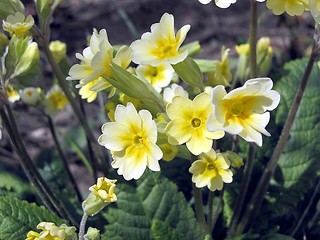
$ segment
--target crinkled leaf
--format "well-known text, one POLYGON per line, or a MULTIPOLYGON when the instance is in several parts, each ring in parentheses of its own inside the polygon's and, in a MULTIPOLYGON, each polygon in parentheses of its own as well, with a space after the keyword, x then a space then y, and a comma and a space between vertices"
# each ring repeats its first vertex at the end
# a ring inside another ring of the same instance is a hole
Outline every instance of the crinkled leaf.
POLYGON ((156 240, 178 240, 180 239, 175 231, 171 228, 164 222, 163 221, 155 220, 152 224, 152 228, 151 226, 153 238, 156 240))
POLYGON ((36 228, 37 224, 44 221, 49 222, 53 222, 58 225, 62 224, 63 222, 61 219, 43 207, 38 206, 33 203, 29 203, 25 201, 22 201, 16 198, 10 197, 0 197, 0 239, 7 239, 24 240, 27 234, 31 230, 37 230, 36 228))
POLYGON ((166 224, 179 238, 188 240, 197 239, 202 239, 201 234, 195 219, 194 212, 187 203, 182 193, 178 191, 176 185, 158 173, 154 172, 146 172, 141 179, 137 182, 138 186, 135 188, 125 184, 118 184, 117 189, 117 193, 118 199, 117 204, 118 208, 109 208, 106 217, 110 224, 106 226, 106 232, 102 235, 103 239, 113 240, 114 239, 128 239, 135 240, 152 239, 152 232, 157 231, 154 229, 152 230, 153 221, 158 220, 166 224))
MULTIPOLYGON (((289 138, 285 146, 284 151, 279 160, 279 166, 281 170, 283 179, 283 186, 287 193, 294 198, 291 199, 293 202, 301 199, 303 195, 312 185, 319 167, 320 141, 319 135, 320 133, 320 94, 319 96, 320 73, 318 68, 315 66, 312 72, 294 123, 291 129, 289 138)), ((284 123, 295 94, 297 87, 301 80, 307 63, 306 60, 297 60, 286 64, 285 69, 290 73, 281 79, 276 86, 276 90, 280 92, 281 96, 281 101, 277 113, 277 123, 280 124, 284 123)))

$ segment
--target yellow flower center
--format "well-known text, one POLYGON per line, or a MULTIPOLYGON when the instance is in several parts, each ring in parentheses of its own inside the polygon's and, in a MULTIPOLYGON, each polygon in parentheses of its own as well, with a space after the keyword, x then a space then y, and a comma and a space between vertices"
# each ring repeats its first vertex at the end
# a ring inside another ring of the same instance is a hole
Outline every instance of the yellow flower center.
POLYGON ((209 163, 207 166, 207 170, 210 171, 216 170, 216 168, 214 164, 213 163, 209 163))
POLYGON ((30 97, 33 95, 33 92, 28 90, 27 92, 26 90, 26 95, 30 97))
POLYGON ((230 110, 233 115, 238 116, 243 112, 244 107, 242 102, 238 101, 234 102, 236 103, 233 103, 230 110))
POLYGON ((138 135, 136 135, 135 137, 134 135, 133 141, 133 145, 138 148, 143 148, 144 146, 144 141, 142 137, 138 135))
POLYGON ((201 119, 197 118, 193 118, 191 121, 191 124, 193 128, 197 128, 200 127, 202 122, 201 123, 201 119))
POLYGON ((170 46, 166 46, 163 50, 163 54, 165 54, 165 55, 169 53, 171 50, 172 52, 172 48, 174 47, 170 46))

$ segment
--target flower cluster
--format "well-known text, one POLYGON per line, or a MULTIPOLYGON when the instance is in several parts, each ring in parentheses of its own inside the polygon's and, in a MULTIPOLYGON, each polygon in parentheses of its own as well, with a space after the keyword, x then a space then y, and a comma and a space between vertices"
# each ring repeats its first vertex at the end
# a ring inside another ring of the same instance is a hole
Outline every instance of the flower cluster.
POLYGON ((76 232, 75 234, 76 228, 74 227, 69 227, 65 224, 60 225, 59 227, 54 224, 55 223, 49 222, 42 222, 37 225, 37 229, 42 230, 40 233, 35 231, 29 231, 27 235, 26 240, 76 240, 77 238, 76 232))
MULTIPOLYGON (((140 39, 135 41, 129 47, 121 47, 113 58, 111 45, 108 40, 106 30, 94 31, 90 41, 90 46, 83 51, 83 55, 76 55, 82 62, 73 66, 70 70, 68 80, 79 80, 80 94, 86 96, 82 91, 86 92, 104 89, 103 85, 114 86, 117 91, 113 91, 111 96, 118 95, 118 104, 111 102, 107 103, 108 115, 111 121, 106 123, 102 126, 102 134, 98 139, 99 144, 110 150, 113 160, 111 164, 126 180, 139 179, 147 168, 153 171, 160 171, 159 159, 170 161, 180 152, 176 146, 185 144, 188 151, 195 156, 199 155, 199 160, 195 161, 190 169, 197 187, 208 186, 210 190, 221 190, 223 182, 228 183, 232 181, 232 174, 227 154, 222 154, 213 150, 213 141, 224 137, 226 132, 231 134, 238 135, 247 141, 262 145, 262 135, 271 136, 265 129, 270 117, 270 112, 279 104, 280 96, 276 91, 272 90, 272 81, 268 78, 260 78, 248 80, 244 85, 227 93, 225 87, 229 87, 232 76, 229 64, 228 53, 229 49, 222 48, 222 60, 207 66, 208 79, 205 83, 205 91, 195 94, 191 91, 187 92, 183 87, 175 83, 169 86, 173 81, 175 73, 188 82, 189 75, 195 77, 196 68, 188 57, 188 49, 181 46, 191 26, 185 25, 175 35, 174 28, 174 17, 166 12, 161 18, 159 23, 151 25, 151 32, 144 33, 140 39), (126 72, 130 59, 139 66, 135 69, 130 67, 126 72), (195 95, 193 100, 189 99, 189 95, 195 95)), ((103 186, 109 186, 110 182, 99 179, 97 185, 90 188, 94 196, 107 199, 112 198, 113 190, 112 186, 105 191, 103 186), (108 194, 110 189, 112 197, 108 194)), ((265 56, 261 61, 266 61, 269 51, 269 43, 267 39, 262 39, 258 44, 259 56, 265 56)), ((203 90, 202 83, 189 79, 196 86, 203 90)), ((239 158, 229 154, 236 161, 235 166, 240 167, 239 158)), ((248 49, 244 55, 248 55, 248 49)))

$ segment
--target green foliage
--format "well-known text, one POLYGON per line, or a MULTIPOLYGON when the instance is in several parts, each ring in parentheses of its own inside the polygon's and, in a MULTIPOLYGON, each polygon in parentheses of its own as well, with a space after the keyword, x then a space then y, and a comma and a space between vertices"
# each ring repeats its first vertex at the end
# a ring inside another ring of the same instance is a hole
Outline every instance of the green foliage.
POLYGON ((24 12, 25 9, 23 3, 19 0, 0 0, 0 18, 4 19, 9 15, 13 15, 17 12, 25 13, 24 12))
POLYGON ((117 202, 118 208, 109 208, 106 217, 109 223, 106 228, 106 232, 102 235, 102 239, 114 240, 115 239, 127 239, 138 240, 155 238, 156 239, 172 239, 191 239, 201 239, 201 235, 192 210, 188 205, 182 193, 178 191, 176 185, 172 183, 167 179, 163 177, 158 173, 151 172, 146 172, 142 178, 137 181, 138 186, 134 187, 124 184, 118 184, 117 189, 118 202, 117 202))
POLYGON ((190 85, 200 89, 204 88, 203 87, 202 78, 202 74, 198 65, 197 64, 191 57, 187 57, 184 61, 176 64, 172 66, 181 79, 190 85))
POLYGON ((171 228, 164 222, 162 221, 157 220, 153 221, 151 229, 152 231, 153 238, 156 240, 178 240, 180 239, 175 231, 171 228))
POLYGON ((0 195, 7 195, 19 197, 33 193, 33 188, 30 184, 25 182, 22 178, 13 173, 0 171, 0 188, 1 192, 0 195))
MULTIPOLYGON (((320 132, 320 112, 319 77, 320 75, 318 67, 314 67, 295 120, 290 132, 290 136, 285 146, 284 151, 279 160, 279 170, 275 177, 276 182, 271 187, 272 194, 269 200, 272 203, 270 207, 274 217, 284 215, 290 216, 297 220, 301 215, 304 208, 297 210, 297 205, 303 200, 306 193, 312 188, 319 169, 320 140, 319 136, 320 132)), ((276 90, 280 92, 281 96, 281 100, 276 117, 276 123, 281 126, 285 121, 295 94, 297 88, 300 82, 307 63, 306 60, 297 60, 286 64, 284 69, 289 73, 276 84, 276 90)))
POLYGON ((16 198, 10 197, 0 197, 0 239, 10 239, 21 240, 25 239, 27 233, 31 230, 36 230, 36 227, 39 223, 44 221, 49 222, 53 222, 60 225, 64 222, 55 215, 47 210, 43 207, 40 207, 33 203, 32 204, 25 201, 22 201, 16 198))

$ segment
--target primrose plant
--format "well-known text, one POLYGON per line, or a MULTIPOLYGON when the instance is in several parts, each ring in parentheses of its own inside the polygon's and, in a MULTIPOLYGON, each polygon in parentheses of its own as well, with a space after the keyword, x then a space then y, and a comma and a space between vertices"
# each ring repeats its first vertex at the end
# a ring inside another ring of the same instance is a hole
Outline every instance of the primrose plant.
MULTIPOLYGON (((320 185, 316 161, 319 130, 316 117, 320 113, 314 101, 317 75, 316 68, 320 52, 319 21, 320 3, 316 0, 250 0, 249 40, 236 45, 234 49, 221 46, 221 59, 217 60, 196 58, 202 47, 197 41, 186 44, 192 23, 182 26, 177 32, 173 14, 164 13, 158 22, 151 25, 150 30, 128 45, 111 45, 106 29, 94 29, 88 39, 88 46, 75 55, 78 62, 71 66, 67 54, 67 45, 57 40, 51 42, 50 25, 52 14, 59 6, 60 0, 35 0, 36 16, 25 15, 25 8, 21 0, 0 0, 0 14, 3 30, 0 34, 1 67, 0 72, 0 136, 7 134, 21 166, 33 187, 36 202, 45 208, 18 199, 9 194, 9 184, 17 197, 23 198, 22 192, 13 187, 19 178, 11 172, 0 171, 7 189, 0 194, 0 239, 53 240, 140 239, 292 239, 306 237, 320 237, 318 190, 320 185), (258 6, 266 5, 265 13, 290 17, 304 15, 317 22, 309 61, 297 60, 284 64, 284 72, 274 70, 274 52, 269 36, 257 37, 258 19, 258 6), (18 105, 32 109, 50 131, 53 142, 52 156, 34 160, 30 155, 25 141, 20 132, 16 115, 25 114, 18 105), (78 165, 96 180, 87 193, 79 188, 79 181, 70 168, 72 163, 67 156, 70 152, 83 161, 78 165), (70 130, 72 138, 55 124, 55 117, 67 109, 73 112, 78 120, 80 131, 70 130), (39 83, 40 63, 45 61, 50 65, 54 77, 48 87, 39 83), (100 106, 99 114, 103 120, 94 125, 84 110, 91 105, 100 106), (83 134, 86 144, 78 145, 83 134), (302 99, 304 92, 308 92, 308 99, 302 99), (56 170, 60 163, 63 174, 56 170), (293 224, 288 226, 287 219, 291 219, 293 224), (13 209, 9 215, 7 209, 13 209), (309 17, 309 9, 313 18, 309 17)), ((232 8, 244 3, 234 0, 197 1, 193 4, 208 4, 204 7, 232 8)), ((132 30, 134 25, 119 6, 115 4, 124 20, 132 30)))

